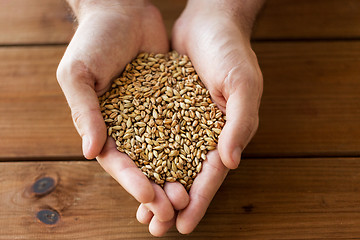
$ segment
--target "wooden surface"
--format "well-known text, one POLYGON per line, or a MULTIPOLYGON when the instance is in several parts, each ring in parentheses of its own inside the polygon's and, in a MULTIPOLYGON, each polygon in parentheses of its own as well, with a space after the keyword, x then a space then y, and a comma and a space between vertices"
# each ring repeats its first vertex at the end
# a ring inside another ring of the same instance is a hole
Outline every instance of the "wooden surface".
POLYGON ((65 50, 65 46, 55 46, 51 47, 43 46, 38 47, 7 47, 0 48, 0 87, 1 91, 0 98, 0 109, 1 113, 0 124, 0 143, 1 149, 0 158, 17 157, 17 158, 28 157, 42 157, 81 156, 81 140, 72 124, 70 112, 62 92, 56 80, 55 74, 57 66, 65 50))
MULTIPOLYGON (((360 60, 360 42, 336 42, 275 42, 254 43, 254 48, 257 53, 264 76, 264 88, 263 101, 260 111, 261 123, 257 134, 246 150, 245 156, 257 157, 296 156, 360 156, 360 130, 359 126, 360 114, 360 76, 359 72, 360 60)), ((68 107, 64 97, 55 79, 56 67, 65 49, 64 46, 21 47, 0 48, 0 79, 0 88, 3 93, 0 96, 0 108, 2 112, 0 120, 0 144, 2 148, 0 157, 6 159, 12 157, 25 158, 48 157, 81 157, 81 146, 80 139, 73 127, 68 107)))
MULTIPOLYGON (((266 6, 261 13, 258 20, 253 33, 253 39, 258 40, 275 39, 324 39, 328 38, 335 39, 352 39, 360 37, 360 1, 356 0, 303 0, 299 1, 289 0, 267 0, 266 6)), ((0 44, 12 45, 15 44, 60 44, 69 42, 71 38, 73 30, 73 17, 70 10, 63 0, 0 0, 0 44)), ((186 0, 175 0, 171 1, 163 0, 152 0, 162 11, 165 24, 170 35, 172 24, 180 14, 183 8, 186 4, 186 0)))
MULTIPOLYGON (((188 236, 180 236, 173 228, 164 239, 325 239, 358 239, 360 235, 359 191, 360 187, 360 158, 299 158, 297 159, 251 159, 243 160, 239 169, 230 173, 222 187, 214 199, 204 219, 195 232, 188 236)), ((34 162, 0 163, 0 238, 4 240, 13 239, 20 236, 25 239, 64 239, 151 239, 146 227, 134 220, 136 203, 96 162, 34 162), (34 181, 43 176, 50 176, 56 178, 58 183, 52 192, 39 198, 31 195, 29 191, 34 181), (36 219, 37 212, 45 207, 59 211, 60 219, 56 225, 46 225, 36 219)))
POLYGON ((296 1, 292 0, 267 0, 266 5, 259 17, 253 33, 254 39, 274 39, 295 39, 357 39, 360 37, 360 1, 356 0, 300 0, 296 1))
POLYGON ((277 42, 253 44, 258 57, 264 76, 264 91, 260 113, 260 126, 257 134, 245 152, 251 156, 360 156, 360 130, 359 126, 360 116, 360 41, 347 42, 337 41, 317 41, 315 42, 277 42))
MULTIPOLYGON (((238 169, 230 173, 211 204, 207 214, 193 234, 182 236, 173 229, 163 239, 284 239, 288 240, 311 239, 360 239, 360 197, 360 127, 360 0, 268 0, 256 24, 253 35, 253 47, 258 56, 264 76, 264 93, 260 113, 260 128, 244 154, 245 158, 238 169)), ((74 31, 72 14, 63 0, 0 0, 0 240, 17 239, 152 239, 146 227, 135 220, 136 202, 94 161, 85 161, 81 154, 81 142, 73 126, 65 99, 55 79, 55 69, 74 31), (55 188, 47 194, 37 196, 33 191, 33 183, 48 176, 55 180, 55 188), (37 217, 38 211, 48 208, 58 213, 61 219, 53 225, 44 224, 37 217)), ((154 0, 161 10, 169 33, 172 25, 185 4, 185 0, 154 0)))
POLYGON ((65 43, 70 41, 73 31, 73 17, 65 1, 59 0, 7 0, 0 0, 0 44, 7 44, 11 45, 16 44, 42 44, 65 43))

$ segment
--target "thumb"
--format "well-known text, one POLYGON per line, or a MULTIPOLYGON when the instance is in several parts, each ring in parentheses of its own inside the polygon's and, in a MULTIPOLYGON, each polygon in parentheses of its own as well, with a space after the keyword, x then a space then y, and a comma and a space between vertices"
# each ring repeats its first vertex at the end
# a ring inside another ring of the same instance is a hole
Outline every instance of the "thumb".
POLYGON ((94 89, 95 81, 93 76, 82 62, 77 62, 69 66, 64 66, 64 64, 60 63, 57 73, 58 81, 64 93, 71 110, 71 112, 74 124, 78 132, 82 139, 82 147, 85 158, 92 159, 99 155, 106 141, 106 128, 100 109, 98 98, 94 89))
POLYGON ((258 125, 258 111, 262 90, 262 78, 260 72, 260 76, 256 76, 249 78, 244 77, 244 72, 239 70, 241 68, 234 68, 229 74, 225 83, 226 84, 225 88, 229 89, 228 93, 229 93, 226 105, 226 123, 219 137, 219 143, 218 148, 221 159, 223 163, 227 168, 234 169, 239 165, 242 152, 256 132, 258 125))

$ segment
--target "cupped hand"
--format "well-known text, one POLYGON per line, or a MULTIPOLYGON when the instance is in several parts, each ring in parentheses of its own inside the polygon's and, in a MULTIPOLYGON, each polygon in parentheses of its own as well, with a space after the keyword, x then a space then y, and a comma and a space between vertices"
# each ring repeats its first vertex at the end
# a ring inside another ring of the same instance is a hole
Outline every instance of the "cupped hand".
POLYGON ((139 52, 168 52, 168 40, 161 16, 157 9, 146 2, 129 3, 125 5, 126 1, 110 0, 79 7, 78 18, 79 25, 59 65, 57 72, 57 78, 70 107, 75 126, 82 139, 83 153, 86 158, 91 159, 98 156, 106 141, 106 127, 100 111, 98 97, 108 90, 113 79, 121 73, 127 63, 131 61, 139 52))
MULTIPOLYGON (((86 158, 91 159, 96 157, 101 166, 132 195, 154 213, 158 221, 169 221, 175 216, 172 204, 163 190, 158 186, 151 183, 128 156, 118 151, 113 139, 107 137, 105 124, 99 106, 98 97, 108 90, 114 78, 119 75, 127 64, 141 52, 166 53, 169 49, 167 36, 159 11, 147 1, 107 0, 109 1, 69 1, 77 17, 79 24, 75 34, 68 47, 59 65, 57 72, 58 81, 64 93, 70 107, 74 124, 79 134, 82 138, 83 153, 86 158)), ((186 202, 188 195, 184 191, 178 196, 186 202)), ((175 184, 173 189, 177 190, 180 184, 175 184)))
POLYGON ((255 133, 258 126, 258 112, 262 91, 262 75, 255 55, 251 48, 250 41, 250 27, 248 22, 242 20, 238 13, 233 13, 219 7, 212 7, 209 2, 196 0, 198 1, 189 1, 186 8, 176 23, 173 30, 172 41, 173 48, 179 52, 189 56, 200 78, 209 90, 213 100, 226 115, 226 123, 219 137, 218 150, 208 153, 207 160, 203 162, 203 169, 195 180, 189 193, 190 202, 186 207, 178 212, 176 219, 166 223, 152 222, 151 215, 140 206, 138 214, 143 222, 148 223, 154 228, 162 230, 162 234, 174 224, 181 233, 186 234, 192 232, 204 215, 212 199, 225 178, 229 170, 238 167, 242 152, 255 133), (204 2, 208 6, 203 6, 204 2))

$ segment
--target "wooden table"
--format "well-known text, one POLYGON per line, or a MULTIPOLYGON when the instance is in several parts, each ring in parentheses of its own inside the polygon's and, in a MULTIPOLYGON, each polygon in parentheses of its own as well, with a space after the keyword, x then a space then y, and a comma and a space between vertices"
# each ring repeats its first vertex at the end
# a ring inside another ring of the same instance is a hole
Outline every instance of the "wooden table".
MULTIPOLYGON (((253 45, 264 74, 264 93, 260 114, 261 120, 258 132, 248 147, 239 168, 230 173, 214 199, 206 215, 193 234, 182 236, 172 229, 164 239, 360 239, 360 22, 360 0, 269 0, 260 15, 253 34, 253 45)), ((81 154, 81 142, 73 126, 65 99, 55 79, 56 67, 73 33, 73 18, 65 3, 60 0, 0 0, 0 239, 151 239, 148 229, 135 220, 136 202, 94 161, 84 160, 81 154), (55 215, 41 212, 45 209, 55 211, 55 215)), ((169 29, 185 4, 184 0, 171 1, 157 0, 169 29)))

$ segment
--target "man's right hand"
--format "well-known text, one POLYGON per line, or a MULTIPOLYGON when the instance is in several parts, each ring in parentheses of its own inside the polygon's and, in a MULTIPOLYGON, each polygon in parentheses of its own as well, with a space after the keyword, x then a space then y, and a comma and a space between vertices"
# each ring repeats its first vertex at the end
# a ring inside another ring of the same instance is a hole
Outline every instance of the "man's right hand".
MULTIPOLYGON (((117 151, 113 138, 107 138, 106 127, 99 106, 98 97, 106 92, 110 87, 113 79, 121 73, 126 65, 141 52, 165 53, 169 50, 168 41, 164 25, 159 11, 147 1, 118 0, 96 1, 68 0, 77 18, 79 25, 59 65, 57 72, 58 81, 64 93, 70 107, 74 124, 79 134, 82 138, 83 153, 86 158, 91 159, 96 158, 103 168, 154 215, 160 221, 164 222, 174 219, 174 209, 171 201, 167 196, 164 190, 150 182, 127 155, 117 151)), ((173 189, 180 189, 176 199, 186 202, 188 196, 180 183, 175 183, 173 189)))

